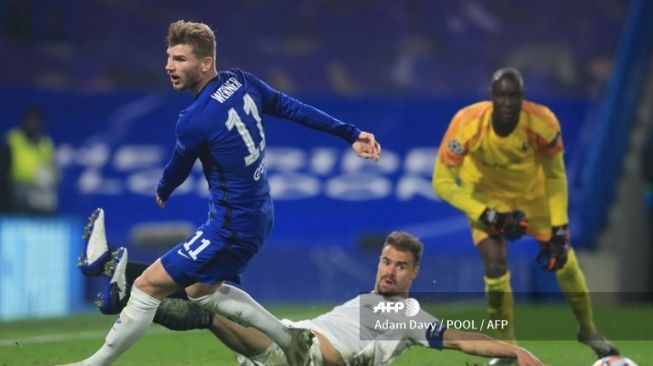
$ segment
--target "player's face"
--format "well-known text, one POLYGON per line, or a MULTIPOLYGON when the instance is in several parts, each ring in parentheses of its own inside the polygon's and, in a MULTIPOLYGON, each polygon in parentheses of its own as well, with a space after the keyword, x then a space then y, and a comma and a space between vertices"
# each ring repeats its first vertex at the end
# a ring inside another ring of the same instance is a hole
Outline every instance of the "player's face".
POLYGON ((513 77, 503 77, 491 84, 491 97, 493 104, 493 120, 500 124, 514 124, 518 120, 521 109, 521 105, 523 101, 524 92, 517 79, 513 77))
POLYGON ((409 251, 401 251, 396 249, 390 245, 383 248, 378 267, 375 286, 375 292, 381 294, 388 296, 393 296, 398 295, 406 297, 410 290, 413 281, 417 275, 419 267, 415 263, 414 255, 409 251))
POLYGON ((201 76, 202 62, 192 51, 192 46, 184 44, 178 44, 167 49, 168 57, 165 69, 171 80, 172 86, 175 91, 180 91, 189 89, 194 90, 201 81, 201 76))

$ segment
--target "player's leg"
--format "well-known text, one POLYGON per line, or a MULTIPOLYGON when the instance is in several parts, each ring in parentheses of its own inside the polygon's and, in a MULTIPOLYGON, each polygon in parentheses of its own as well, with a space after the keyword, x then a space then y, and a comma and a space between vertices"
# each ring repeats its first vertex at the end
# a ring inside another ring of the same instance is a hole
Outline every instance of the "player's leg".
MULTIPOLYGON (((230 348, 236 352, 249 357, 260 354, 268 348, 272 341, 260 332, 252 328, 245 328, 223 317, 214 314, 202 308, 188 299, 185 291, 179 291, 163 299, 155 314, 153 322, 173 330, 209 329, 230 348)), ((147 269, 148 265, 140 262, 128 261, 126 267, 119 267, 124 269, 124 274, 129 292, 135 280, 147 269)), ((115 313, 120 312, 121 308, 115 313)))
MULTIPOLYGON (((84 228, 82 236, 85 240, 85 247, 79 258, 78 266, 83 274, 87 276, 96 276, 100 275, 106 277, 106 282, 99 294, 95 304, 103 314, 117 314, 121 312, 129 300, 131 289, 136 279, 148 268, 148 264, 130 261, 128 259, 128 250, 122 246, 112 252, 109 247, 105 226, 105 214, 102 208, 98 208, 93 212, 84 228)), ((181 290, 163 299, 154 317, 154 322, 173 330, 205 329, 209 328, 213 314, 188 300, 185 291, 181 290)))
POLYGON ((216 314, 213 319, 211 330, 220 340, 224 344, 237 354, 238 364, 241 366, 287 366, 288 363, 282 349, 268 337, 259 331, 253 328, 244 327, 226 318, 216 314))
MULTIPOLYGON (((506 321, 507 326, 501 329, 495 329, 495 337, 505 342, 515 344, 513 306, 514 301, 508 264, 507 241, 500 236, 490 234, 487 226, 477 221, 470 221, 473 241, 483 260, 484 268, 484 275, 485 293, 488 316, 493 320, 502 320, 506 321)), ((474 198, 484 203, 487 207, 491 207, 501 212, 506 212, 522 209, 481 191, 476 191, 472 193, 474 198)), ((515 365, 514 359, 508 358, 493 358, 489 360, 488 365, 494 366, 515 365)))
POLYGON ((209 311, 222 315, 232 321, 245 327, 252 327, 263 333, 281 347, 287 358, 289 365, 305 365, 308 360, 313 335, 308 329, 298 328, 292 328, 285 325, 277 318, 265 309, 248 294, 240 289, 231 285, 223 284, 217 287, 203 284, 196 284, 186 289, 190 299, 209 311))
POLYGON ((120 314, 119 318, 113 325, 105 339, 104 343, 98 351, 85 360, 75 365, 101 366, 110 365, 143 335, 144 335, 152 321, 162 298, 179 290, 180 286, 176 284, 163 267, 159 259, 137 278, 131 291, 131 295, 127 304, 120 314))
MULTIPOLYGON (((134 282, 145 270, 149 265, 139 262, 129 261, 127 258, 127 251, 125 247, 120 247, 111 254, 111 261, 106 266, 106 271, 104 274, 108 279, 106 283, 98 295, 96 302, 98 309, 103 313, 108 315, 117 314, 122 310, 127 303, 134 282), (125 278, 126 290, 124 294, 120 292, 119 279, 125 278), (120 265, 122 262, 126 262, 126 266, 120 265)), ((188 299, 185 291, 181 290, 167 296, 170 298, 186 300, 188 299)), ((179 304, 179 302, 169 302, 172 304, 179 304)), ((196 328, 187 328, 191 330, 196 328)), ((180 308, 176 305, 175 308, 180 308)))
MULTIPOLYGON (((244 327, 222 316, 215 315, 212 322, 211 330, 220 340, 232 350, 238 354, 239 366, 288 366, 287 358, 280 346, 258 330, 252 328, 244 327)), ((327 365, 327 360, 322 347, 323 342, 328 343, 334 353, 338 354, 328 361, 330 365, 339 365, 344 363, 340 355, 326 338, 316 333, 317 337, 310 350, 309 355, 310 361, 306 364, 315 365, 327 365)), ((284 320, 284 324, 292 324, 301 328, 301 325, 284 320)), ((370 362, 359 364, 366 365, 370 362)))
MULTIPOLYGON (((578 340, 592 348, 599 357, 615 354, 618 354, 618 350, 605 338, 597 330, 593 320, 591 300, 585 278, 577 260, 574 249, 570 247, 567 261, 563 267, 556 271, 557 280, 561 291, 565 296, 579 325, 578 340)), ((528 234, 535 238, 541 246, 545 245, 551 237, 551 222, 549 211, 548 201, 544 195, 522 204, 529 220, 528 234)))
POLYGON ((190 285, 186 289, 190 299, 210 312, 219 314, 246 327, 252 327, 259 330, 279 345, 287 356, 290 365, 304 365, 309 356, 313 334, 305 329, 294 329, 284 325, 280 320, 270 313, 245 292, 236 287, 221 283, 228 281, 238 284, 242 273, 262 242, 262 237, 256 234, 238 233, 238 241, 231 237, 225 238, 218 222, 209 221, 199 229, 191 240, 176 252, 170 252, 162 257, 162 263, 177 282, 190 285))
POLYGON ((260 355, 269 349, 273 342, 269 337, 254 328, 241 326, 241 325, 222 316, 215 314, 212 319, 210 330, 217 337, 228 347, 235 352, 249 358, 260 355))
MULTIPOLYGON (((96 303, 100 311, 105 314, 118 314, 127 303, 132 286, 137 277, 141 275, 148 266, 147 264, 129 261, 127 248, 121 247, 111 252, 106 234, 105 223, 105 214, 103 208, 97 208, 90 216, 88 221, 83 230, 82 236, 85 241, 85 245, 78 261, 78 267, 85 276, 105 276, 107 280, 105 285, 99 294, 96 303)), ((183 290, 169 296, 174 298, 187 299, 186 294, 183 290)))
POLYGON ((217 287, 209 286, 202 284, 196 284, 186 289, 190 299, 205 308, 224 316, 238 324, 248 327, 253 327, 264 333, 283 348, 289 347, 293 335, 290 328, 286 326, 277 318, 263 307, 244 291, 231 285, 223 284, 217 287))
MULTIPOLYGON (((213 314, 187 299, 185 291, 179 291, 162 300, 156 311, 153 322, 172 330, 179 330, 206 329, 210 327, 213 314)), ((100 293, 96 302, 99 310, 106 314, 116 314, 120 312, 127 303, 132 286, 135 280, 144 272, 148 265, 142 263, 129 261, 125 266, 114 266, 109 276, 110 279, 100 293), (127 295, 121 299, 119 295, 119 288, 113 279, 122 277, 126 278, 127 290, 127 295)))
POLYGON ((513 319, 513 295, 510 280, 510 273, 508 269, 507 258, 507 242, 500 237, 494 236, 488 236, 478 242, 477 247, 484 263, 485 274, 484 278, 486 297, 486 301, 490 318, 494 320, 506 320, 508 325, 501 330, 496 330, 496 337, 503 341, 511 343, 516 343, 514 334, 513 319))
MULTIPOLYGON (((578 323, 579 327, 577 337, 580 342, 591 347, 599 358, 619 354, 618 349, 601 334, 597 329, 593 320, 591 300, 585 277, 579 265, 573 248, 569 248, 567 261, 563 267, 556 271, 556 275, 559 286, 566 298, 578 323)), ((544 241, 539 243, 544 246, 544 241)))

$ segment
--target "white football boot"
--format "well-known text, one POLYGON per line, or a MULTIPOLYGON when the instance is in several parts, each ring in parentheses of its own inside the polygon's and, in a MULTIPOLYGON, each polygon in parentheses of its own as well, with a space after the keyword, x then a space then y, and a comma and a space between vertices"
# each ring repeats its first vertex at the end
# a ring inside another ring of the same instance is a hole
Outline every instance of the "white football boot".
POLYGON ((85 246, 84 250, 80 256, 77 265, 83 274, 90 276, 96 276, 101 275, 104 271, 105 264, 109 261, 111 257, 106 237, 104 218, 104 210, 98 207, 89 218, 88 222, 84 228, 82 237, 85 241, 85 246))

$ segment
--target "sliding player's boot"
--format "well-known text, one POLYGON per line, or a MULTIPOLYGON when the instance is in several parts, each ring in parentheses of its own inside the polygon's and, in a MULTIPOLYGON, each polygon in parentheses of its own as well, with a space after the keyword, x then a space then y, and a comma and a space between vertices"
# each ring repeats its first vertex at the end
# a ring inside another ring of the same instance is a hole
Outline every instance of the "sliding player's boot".
POLYGON ((310 358, 310 350, 313 342, 314 334, 309 329, 301 328, 289 328, 292 338, 290 343, 287 348, 283 349, 285 355, 289 366, 305 366, 309 364, 310 358))

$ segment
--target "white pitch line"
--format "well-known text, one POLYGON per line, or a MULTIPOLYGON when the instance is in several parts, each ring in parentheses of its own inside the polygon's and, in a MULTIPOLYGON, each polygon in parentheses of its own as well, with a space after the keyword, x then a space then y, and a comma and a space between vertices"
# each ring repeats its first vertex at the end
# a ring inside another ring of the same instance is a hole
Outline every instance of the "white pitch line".
MULTIPOLYGON (((21 338, 7 339, 0 339, 0 347, 5 347, 21 345, 36 344, 60 342, 64 341, 84 339, 93 339, 104 338, 108 331, 106 330, 96 330, 92 331, 88 331, 64 333, 60 333, 38 336, 33 336, 21 338)), ((150 329, 147 334, 155 334, 155 335, 172 332, 162 327, 155 327, 150 329)))

